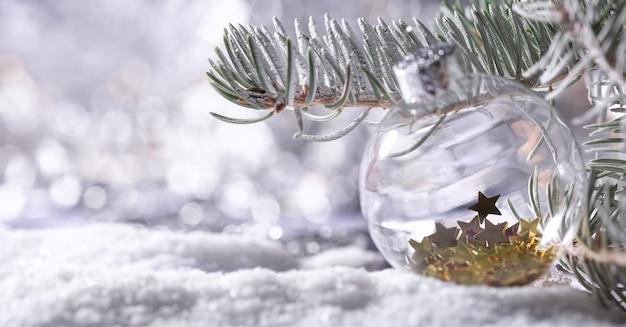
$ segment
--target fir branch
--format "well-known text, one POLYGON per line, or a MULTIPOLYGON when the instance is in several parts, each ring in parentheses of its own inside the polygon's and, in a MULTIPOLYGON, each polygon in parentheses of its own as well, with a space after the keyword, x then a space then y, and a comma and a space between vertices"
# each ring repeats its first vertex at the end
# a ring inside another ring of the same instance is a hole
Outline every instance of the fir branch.
MULTIPOLYGON (((555 38, 553 45, 535 65, 525 73, 532 74, 544 69, 541 82, 546 83, 554 82, 563 71, 569 67, 566 77, 562 84, 569 85, 586 71, 598 68, 606 76, 603 81, 610 81, 611 86, 622 90, 626 89, 626 85, 624 56, 626 56, 626 42, 622 37, 624 26, 626 22, 626 0, 598 0, 586 1, 572 0, 522 2, 514 5, 514 10, 521 15, 530 19, 535 19, 560 25, 560 31, 555 38)), ((565 88, 561 86, 547 98, 554 98, 565 88)))
MULTIPOLYGON (((585 126, 592 131, 590 135, 595 138, 584 144, 587 149, 595 154, 595 158, 589 161, 587 165, 591 172, 588 195, 586 196, 588 210, 578 231, 577 243, 571 252, 567 256, 567 261, 563 264, 574 272, 581 285, 596 294, 601 303, 608 306, 612 303, 626 312, 626 288, 624 288, 626 277, 626 209, 624 196, 625 192, 623 182, 626 178, 626 159, 620 154, 625 152, 625 140, 622 127, 625 119, 623 115, 610 121, 602 118, 601 122, 585 126)), ((624 111, 617 100, 614 105, 608 107, 617 112, 624 111)), ((605 113, 607 107, 604 102, 597 100, 601 106, 595 105, 605 113)), ((609 94, 615 90, 608 89, 609 94)))
MULTIPOLYGON (((539 74, 525 78, 521 73, 528 70, 536 61, 557 30, 555 24, 532 21, 514 13, 511 2, 502 3, 496 0, 487 0, 475 4, 469 12, 459 5, 452 6, 444 5, 435 22, 437 28, 429 29, 426 24, 414 18, 414 27, 400 20, 388 24, 380 18, 375 25, 361 19, 357 20, 360 34, 355 33, 346 21, 339 22, 325 15, 325 35, 320 35, 315 20, 309 19, 308 31, 295 21, 295 45, 279 20, 275 18, 273 35, 266 27, 229 26, 225 31, 224 40, 225 54, 216 48, 217 62, 210 61, 208 76, 212 87, 225 98, 244 107, 261 110, 272 110, 274 114, 264 115, 256 119, 243 120, 214 114, 216 118, 233 123, 250 123, 262 121, 285 109, 294 112, 299 120, 297 137, 301 136, 304 121, 325 121, 335 118, 338 114, 319 116, 306 114, 311 107, 322 106, 332 110, 342 110, 349 107, 368 108, 389 108, 398 102, 401 96, 392 68, 395 63, 420 48, 440 42, 449 42, 458 45, 466 70, 494 74, 517 80, 530 87, 538 87, 539 74)), ((329 138, 303 137, 312 140, 326 140, 329 138)), ((334 138, 343 132, 329 137, 334 138)))
MULTIPOLYGON (((626 1, 598 0, 584 2, 577 0, 512 1, 482 0, 465 9, 459 2, 452 6, 444 2, 435 21, 435 28, 431 29, 415 18, 413 27, 400 20, 388 24, 380 18, 376 24, 371 24, 362 19, 358 19, 360 34, 355 33, 346 21, 339 22, 325 15, 325 35, 320 35, 315 21, 310 18, 307 32, 296 20, 295 27, 297 46, 293 46, 289 36, 279 20, 275 18, 273 35, 266 27, 229 26, 225 30, 224 43, 227 56, 216 48, 217 62, 210 61, 209 79, 214 89, 230 101, 248 108, 281 112, 284 108, 292 112, 297 106, 305 114, 312 106, 323 106, 332 110, 350 107, 371 108, 389 108, 399 101, 400 94, 392 69, 394 64, 417 49, 438 42, 449 42, 458 45, 462 61, 468 71, 488 73, 514 79, 536 90, 550 90, 546 97, 551 100, 591 69, 600 69, 594 81, 585 75, 590 88, 602 84, 606 94, 590 97, 596 105, 577 121, 584 121, 596 116, 605 108, 621 101, 621 92, 625 86, 626 43, 621 36, 626 22, 626 1), (346 68, 352 66, 350 87, 346 88, 347 75, 346 68)), ((326 120, 312 115, 301 115, 304 120, 325 121, 339 116, 331 113, 326 120)), ((236 123, 260 121, 265 119, 242 120, 214 115, 225 121, 236 123)))
POLYGON ((572 250, 567 256, 567 261, 562 264, 575 274, 581 285, 596 295, 602 304, 608 306, 612 303, 623 310, 626 310, 626 290, 623 285, 626 280, 626 253, 623 248, 626 243, 626 227, 624 223, 624 206, 617 200, 624 196, 620 194, 616 183, 602 183, 602 178, 595 172, 591 175, 591 180, 588 197, 590 202, 589 206, 588 219, 584 219, 578 233, 577 242, 572 250))

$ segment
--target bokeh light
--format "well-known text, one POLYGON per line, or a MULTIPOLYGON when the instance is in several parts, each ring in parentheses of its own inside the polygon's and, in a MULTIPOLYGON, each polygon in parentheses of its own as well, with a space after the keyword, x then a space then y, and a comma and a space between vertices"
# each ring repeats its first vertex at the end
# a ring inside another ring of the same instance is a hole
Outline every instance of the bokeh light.
MULTIPOLYGON (((0 3, 0 180, 0 224, 15 227, 49 226, 93 221, 132 223, 161 228, 196 229, 259 235, 285 241, 291 253, 316 253, 324 247, 323 239, 339 239, 365 230, 359 211, 356 181, 362 148, 370 133, 366 127, 359 128, 345 138, 330 143, 316 144, 291 139, 295 130, 294 117, 288 113, 259 124, 244 126, 231 125, 212 119, 210 111, 241 117, 258 116, 258 112, 243 110, 222 98, 209 86, 203 72, 208 68, 207 57, 215 58, 213 47, 221 45, 223 28, 230 24, 272 25, 273 16, 279 16, 291 32, 294 18, 304 21, 311 15, 322 24, 324 12, 355 25, 357 17, 411 20, 426 5, 418 1, 377 1, 353 0, 340 3, 328 0, 316 2, 276 0, 266 1, 132 1, 116 0, 86 4, 67 0, 30 2, 8 0, 0 3)), ((331 124, 307 126, 308 132, 326 134, 341 128, 358 114, 358 108, 331 124)))

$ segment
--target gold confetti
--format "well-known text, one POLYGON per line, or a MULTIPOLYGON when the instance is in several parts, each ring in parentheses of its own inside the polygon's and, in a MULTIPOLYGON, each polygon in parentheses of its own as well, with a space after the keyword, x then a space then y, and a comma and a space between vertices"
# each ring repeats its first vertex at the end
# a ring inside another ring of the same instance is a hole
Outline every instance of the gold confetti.
POLYGON ((487 218, 487 214, 501 214, 495 205, 499 195, 487 198, 479 191, 479 202, 468 209, 479 212, 470 222, 457 221, 458 227, 446 227, 440 223, 436 223, 436 232, 420 241, 408 240, 415 252, 411 258, 414 268, 424 275, 468 285, 512 286, 528 284, 538 277, 551 266, 556 256, 555 248, 538 249, 541 232, 541 219, 521 220, 508 228, 506 222, 495 224, 487 218))

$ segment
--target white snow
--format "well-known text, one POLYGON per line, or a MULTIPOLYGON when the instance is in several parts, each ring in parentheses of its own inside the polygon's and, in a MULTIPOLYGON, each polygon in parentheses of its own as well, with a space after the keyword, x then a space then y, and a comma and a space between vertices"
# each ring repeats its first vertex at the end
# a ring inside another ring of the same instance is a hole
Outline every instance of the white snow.
POLYGON ((293 258, 277 243, 248 236, 227 234, 212 234, 200 232, 175 232, 164 230, 154 230, 130 225, 114 224, 94 224, 78 227, 0 232, 0 242, 9 246, 8 251, 0 250, 0 257, 5 265, 14 269, 22 269, 35 264, 44 267, 49 264, 56 264, 64 266, 87 266, 93 268, 127 267, 134 269, 156 270, 187 269, 191 268, 207 272, 226 271, 258 267, 263 267, 278 271, 298 268, 298 261, 293 258), (4 251, 6 258, 1 258, 4 251))
POLYGON ((319 254, 301 260, 301 267, 306 269, 325 268, 323 267, 337 266, 359 268, 364 268, 367 270, 376 270, 377 268, 385 265, 385 261, 381 254, 374 252, 365 251, 361 248, 353 245, 340 248, 330 249, 319 254))
POLYGON ((83 226, 36 230, 0 230, 0 326, 330 326, 617 326, 626 321, 623 314, 603 309, 592 295, 571 287, 565 277, 556 273, 533 286, 510 288, 468 287, 443 282, 392 269, 372 272, 356 267, 381 260, 379 255, 353 247, 333 250, 298 262, 276 243, 248 237, 194 232, 189 233, 146 229, 128 225, 96 224, 83 226))

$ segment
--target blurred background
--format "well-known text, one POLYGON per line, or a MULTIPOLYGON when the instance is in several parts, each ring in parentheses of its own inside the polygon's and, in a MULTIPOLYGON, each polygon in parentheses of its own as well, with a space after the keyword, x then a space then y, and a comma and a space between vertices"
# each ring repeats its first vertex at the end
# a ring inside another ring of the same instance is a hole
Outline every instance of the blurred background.
MULTIPOLYGON (((225 101, 210 87, 204 74, 208 67, 207 58, 215 58, 214 46, 222 46, 223 28, 230 23, 272 26, 272 17, 278 17, 292 34, 295 17, 305 23, 310 15, 322 26, 324 12, 337 19, 345 19, 356 30, 356 19, 362 16, 373 24, 378 16, 388 21, 418 17, 430 25, 440 1, 398 0, 289 1, 285 0, 189 0, 185 1, 119 0, 84 2, 61 0, 33 1, 5 0, 0 3, 0 225, 16 228, 46 227, 97 221, 131 223, 150 227, 252 234, 284 241, 291 252, 309 254, 317 252, 326 244, 346 242, 367 242, 365 223, 359 211, 357 179, 361 154, 370 131, 364 125, 338 141, 320 144, 292 140, 296 120, 288 111, 263 123, 245 126, 232 125, 215 120, 208 113, 212 111, 236 117, 247 117, 256 114, 225 101)), ((351 118, 348 112, 344 118, 323 126, 309 126, 308 133, 327 134, 344 126, 351 118)))
MULTIPOLYGON (((365 225, 359 211, 357 181, 361 152, 370 132, 363 125, 347 137, 334 142, 321 144, 294 141, 295 123, 293 115, 287 112, 266 122, 249 126, 231 125, 212 119, 209 110, 241 118, 253 114, 224 100, 210 87, 204 74, 208 67, 207 58, 214 57, 214 46, 222 46, 223 28, 232 23, 272 26, 272 17, 278 17, 292 34, 295 17, 305 22, 311 15, 323 26, 324 12, 338 19, 345 19, 356 29, 356 18, 363 17, 373 23, 379 16, 388 21, 418 17, 430 22, 439 2, 399 0, 291 1, 284 0, 184 1, 116 0, 85 3, 67 0, 29 1, 5 0, 0 3, 0 224, 12 228, 48 227, 97 221, 132 223, 150 227, 253 234, 289 242, 288 250, 297 253, 315 253, 327 242, 352 242, 364 235, 365 225)), ((311 127, 308 133, 326 133, 342 127, 351 117, 348 113, 345 118, 323 128, 311 127)))

